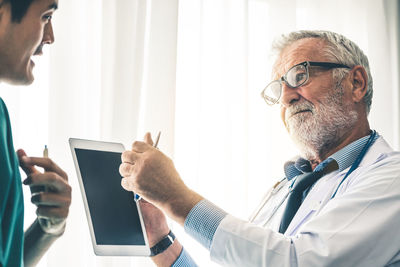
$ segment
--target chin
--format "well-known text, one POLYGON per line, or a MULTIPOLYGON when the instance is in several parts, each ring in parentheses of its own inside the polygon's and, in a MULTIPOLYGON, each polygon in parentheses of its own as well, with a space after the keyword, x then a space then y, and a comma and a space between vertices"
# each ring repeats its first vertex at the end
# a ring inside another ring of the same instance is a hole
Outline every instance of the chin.
POLYGON ((27 85, 32 84, 34 81, 34 76, 32 72, 32 70, 30 70, 25 76, 22 80, 23 83, 27 85))
POLYGON ((23 81, 22 81, 21 85, 29 85, 33 83, 34 81, 34 77, 33 76, 31 77, 30 78, 23 81))

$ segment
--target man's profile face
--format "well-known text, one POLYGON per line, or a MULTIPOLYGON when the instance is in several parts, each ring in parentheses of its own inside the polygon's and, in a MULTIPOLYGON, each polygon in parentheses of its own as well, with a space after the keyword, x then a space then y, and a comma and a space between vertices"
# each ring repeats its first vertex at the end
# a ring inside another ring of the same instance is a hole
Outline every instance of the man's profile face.
POLYGON ((28 84, 32 83, 34 79, 32 71, 34 66, 32 55, 42 55, 43 44, 50 44, 54 42, 54 36, 51 21, 51 17, 57 8, 58 0, 34 0, 29 7, 25 15, 20 22, 12 22, 11 11, 11 7, 9 3, 3 4, 0 9, 0 80, 15 84, 28 84))
MULTIPOLYGON (((341 81, 336 81, 333 76, 333 69, 326 69, 319 67, 310 67, 309 72, 310 76, 308 81, 303 85, 297 88, 290 88, 284 83, 282 87, 282 95, 280 100, 281 108, 281 117, 291 137, 299 147, 303 157, 310 159, 316 158, 320 153, 330 149, 329 145, 335 145, 347 130, 355 125, 359 115, 356 113, 352 104, 350 91, 342 85, 341 81)), ((339 63, 326 57, 323 53, 325 46, 324 41, 313 38, 298 40, 283 50, 275 65, 275 79, 279 78, 295 65, 305 61, 328 62, 339 63)))
MULTIPOLYGON (((280 100, 281 108, 281 113, 282 119, 286 127, 289 119, 301 117, 306 119, 312 115, 311 111, 306 111, 292 114, 291 109, 292 107, 304 102, 309 102, 315 105, 316 109, 319 104, 320 98, 329 93, 332 89, 334 85, 331 71, 323 71, 319 72, 315 69, 310 69, 310 78, 305 84, 297 88, 290 88, 284 83, 282 87, 282 95, 280 100)), ((277 79, 284 75, 291 67, 305 61, 326 62, 332 62, 317 52, 322 50, 325 44, 320 40, 316 39, 306 38, 295 42, 284 49, 280 55, 275 65, 274 79, 277 79)))

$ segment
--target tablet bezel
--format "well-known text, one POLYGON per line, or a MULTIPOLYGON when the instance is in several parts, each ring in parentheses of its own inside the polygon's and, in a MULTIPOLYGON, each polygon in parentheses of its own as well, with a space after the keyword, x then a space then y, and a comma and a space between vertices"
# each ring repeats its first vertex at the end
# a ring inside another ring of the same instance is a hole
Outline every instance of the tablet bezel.
POLYGON ((108 142, 71 138, 70 137, 69 141, 73 159, 80 187, 85 209, 85 211, 89 227, 94 253, 99 256, 150 256, 150 251, 146 231, 140 207, 138 201, 136 204, 139 215, 141 226, 143 230, 142 233, 145 241, 145 245, 101 245, 96 243, 96 237, 94 231, 92 219, 90 213, 89 207, 83 182, 78 162, 75 151, 75 148, 111 152, 116 152, 121 153, 125 151, 123 144, 119 143, 108 142))

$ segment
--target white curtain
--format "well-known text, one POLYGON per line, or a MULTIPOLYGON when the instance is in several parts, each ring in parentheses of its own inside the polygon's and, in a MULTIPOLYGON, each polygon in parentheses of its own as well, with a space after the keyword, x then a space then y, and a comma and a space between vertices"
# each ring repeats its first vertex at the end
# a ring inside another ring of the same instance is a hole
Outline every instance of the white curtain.
MULTIPOLYGON (((282 175, 283 162, 297 153, 280 121, 279 107, 268 107, 260 96, 260 92, 269 81, 272 62, 269 51, 272 40, 280 34, 300 29, 322 29, 340 32, 356 42, 369 57, 375 89, 370 119, 373 128, 383 135, 394 147, 399 148, 399 117, 398 66, 398 39, 393 38, 397 13, 390 8, 396 1, 356 0, 179 0, 85 0, 60 0, 60 8, 54 17, 56 43, 45 51, 46 56, 38 60, 35 83, 29 89, 1 85, 0 94, 8 105, 12 118, 15 146, 25 148, 30 155, 40 155, 46 143, 49 147, 50 156, 68 172, 73 191, 73 198, 66 233, 54 245, 38 266, 153 266, 148 258, 108 257, 96 257, 93 253, 81 196, 68 145, 68 138, 73 137, 123 142, 128 149, 133 140, 140 139, 147 130, 155 134, 161 129, 160 149, 172 157, 184 181, 192 188, 236 216, 246 218, 266 190, 282 175)), ((205 249, 184 234, 181 227, 170 224, 185 247, 201 266, 213 266, 205 249)), ((30 203, 29 192, 25 190, 27 227, 34 218, 35 207, 30 203)))

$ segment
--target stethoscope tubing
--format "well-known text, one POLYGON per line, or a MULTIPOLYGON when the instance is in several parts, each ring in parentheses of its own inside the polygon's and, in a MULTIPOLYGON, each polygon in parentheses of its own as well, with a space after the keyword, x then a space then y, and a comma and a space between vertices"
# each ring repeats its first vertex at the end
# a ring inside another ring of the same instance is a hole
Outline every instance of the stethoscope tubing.
MULTIPOLYGON (((271 198, 274 195, 280 191, 286 183, 286 181, 289 181, 285 178, 280 181, 279 181, 273 186, 270 189, 263 199, 262 201, 254 213, 250 216, 249 221, 252 222, 255 220, 261 211, 271 198)), ((284 198, 282 202, 283 204, 283 201, 287 198, 284 198)))

